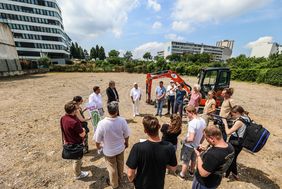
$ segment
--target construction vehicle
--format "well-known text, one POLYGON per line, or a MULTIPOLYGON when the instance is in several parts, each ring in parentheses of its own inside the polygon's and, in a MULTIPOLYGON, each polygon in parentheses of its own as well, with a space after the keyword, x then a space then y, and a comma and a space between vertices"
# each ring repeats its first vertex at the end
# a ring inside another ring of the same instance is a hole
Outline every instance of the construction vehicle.
MULTIPOLYGON (((223 100, 222 96, 221 98, 221 93, 224 88, 228 88, 230 84, 231 72, 229 68, 215 67, 211 67, 209 68, 205 68, 201 69, 199 74, 198 75, 198 84, 200 85, 201 89, 202 99, 200 103, 200 111, 202 110, 205 104, 208 92, 213 89, 216 93, 215 98, 216 98, 217 108, 219 108, 220 107, 223 100)), ((155 73, 147 73, 146 82, 146 102, 150 104, 154 104, 154 102, 151 97, 152 87, 152 81, 155 79, 165 78, 169 78, 174 81, 174 82, 179 84, 183 83, 184 84, 184 88, 187 92, 189 97, 190 96, 192 88, 189 84, 184 81, 176 72, 169 70, 165 70, 167 71, 163 71, 155 73)))

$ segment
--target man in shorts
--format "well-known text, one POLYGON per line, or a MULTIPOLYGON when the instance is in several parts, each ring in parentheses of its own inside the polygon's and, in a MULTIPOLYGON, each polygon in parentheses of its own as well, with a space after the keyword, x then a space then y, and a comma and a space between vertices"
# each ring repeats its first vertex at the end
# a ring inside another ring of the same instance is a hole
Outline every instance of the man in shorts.
POLYGON ((179 176, 181 179, 185 179, 185 176, 187 171, 189 167, 189 164, 191 161, 189 173, 193 177, 195 165, 196 155, 194 151, 194 148, 198 148, 201 143, 202 143, 204 139, 203 134, 203 130, 205 129, 206 125, 204 119, 198 116, 195 107, 189 104, 186 108, 187 115, 189 119, 188 128, 188 132, 185 139, 183 141, 183 145, 181 151, 180 158, 183 163, 181 173, 180 171, 179 176))

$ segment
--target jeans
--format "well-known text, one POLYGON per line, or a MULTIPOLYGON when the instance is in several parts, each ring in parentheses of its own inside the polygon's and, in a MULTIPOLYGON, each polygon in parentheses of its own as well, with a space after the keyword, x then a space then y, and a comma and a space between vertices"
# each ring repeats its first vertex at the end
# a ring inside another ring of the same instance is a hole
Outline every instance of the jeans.
POLYGON ((226 176, 227 178, 230 174, 230 172, 236 175, 238 175, 237 166, 237 158, 242 149, 243 148, 241 144, 235 145, 236 144, 232 144, 232 140, 237 142, 238 140, 238 138, 232 135, 231 135, 229 139, 229 143, 231 143, 234 148, 235 152, 235 155, 233 160, 230 166, 226 172, 226 176))
POLYGON ((175 96, 168 96, 168 112, 170 115, 170 107, 172 111, 171 112, 172 115, 174 112, 174 108, 175 96))
POLYGON ((179 114, 181 117, 182 119, 183 111, 183 102, 180 103, 176 101, 174 105, 174 113, 180 112, 179 113, 179 114))
POLYGON ((107 164, 107 169, 109 173, 110 183, 113 188, 117 188, 119 186, 119 182, 121 182, 123 177, 124 161, 124 152, 121 153, 115 156, 110 157, 106 156, 105 155, 106 166, 107 164))
POLYGON ((195 175, 193 181, 192 185, 192 189, 216 189, 216 187, 209 188, 205 186, 200 183, 199 182, 196 177, 195 175))
POLYGON ((157 100, 157 113, 156 114, 160 116, 162 115, 162 110, 164 102, 164 101, 162 98, 161 100, 157 100))

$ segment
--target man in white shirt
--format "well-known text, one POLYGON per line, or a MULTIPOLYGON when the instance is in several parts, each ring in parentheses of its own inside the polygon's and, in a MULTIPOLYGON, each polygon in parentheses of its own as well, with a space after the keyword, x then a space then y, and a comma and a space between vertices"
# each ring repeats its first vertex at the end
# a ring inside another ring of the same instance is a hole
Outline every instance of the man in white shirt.
POLYGON ((105 114, 104 113, 102 101, 102 97, 100 93, 100 89, 99 86, 94 86, 93 88, 93 92, 89 97, 89 104, 91 103, 95 104, 95 105, 97 108, 99 112, 101 117, 105 114))
POLYGON ((167 93, 168 99, 167 97, 168 105, 168 110, 166 114, 167 115, 171 114, 170 113, 170 107, 172 111, 171 112, 172 115, 174 111, 174 107, 175 97, 176 87, 174 82, 172 79, 170 82, 170 86, 169 84, 167 88, 167 93))
POLYGON ((189 162, 191 161, 189 173, 191 175, 193 175, 195 166, 196 156, 194 149, 194 148, 197 149, 202 142, 203 142, 204 138, 203 132, 206 126, 206 123, 204 119, 198 116, 195 107, 189 104, 186 108, 187 115, 189 119, 188 126, 188 132, 186 137, 183 141, 183 146, 182 146, 180 158, 183 163, 181 172, 179 173, 179 177, 183 179, 184 179, 189 166, 189 162))
POLYGON ((140 115, 139 112, 139 107, 141 99, 141 89, 139 88, 137 83, 135 81, 134 86, 131 90, 130 92, 130 96, 133 104, 133 117, 137 116, 135 115, 140 115))
POLYGON ((123 175, 124 161, 124 150, 128 147, 129 133, 129 128, 125 119, 117 115, 118 113, 118 102, 112 100, 107 106, 108 112, 110 116, 105 118, 99 122, 94 137, 96 144, 97 149, 99 150, 103 149, 103 154, 105 155, 105 159, 110 178, 109 183, 113 188, 117 188, 122 180, 123 175), (103 146, 100 144, 103 143, 103 146))

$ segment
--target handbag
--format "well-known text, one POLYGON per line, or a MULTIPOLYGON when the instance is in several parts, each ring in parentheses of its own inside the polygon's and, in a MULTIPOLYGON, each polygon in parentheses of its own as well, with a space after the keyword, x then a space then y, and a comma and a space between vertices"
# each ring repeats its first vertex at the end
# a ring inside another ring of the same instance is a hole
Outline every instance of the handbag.
POLYGON ((82 144, 64 144, 63 146, 62 157, 63 159, 67 159, 78 160, 82 158, 83 156, 83 148, 84 148, 82 144))
POLYGON ((62 118, 60 122, 61 123, 62 139, 63 148, 62 153, 62 157, 63 159, 78 160, 82 158, 83 156, 83 148, 84 148, 83 144, 64 144, 63 136, 65 135, 64 130, 62 124, 62 118))

